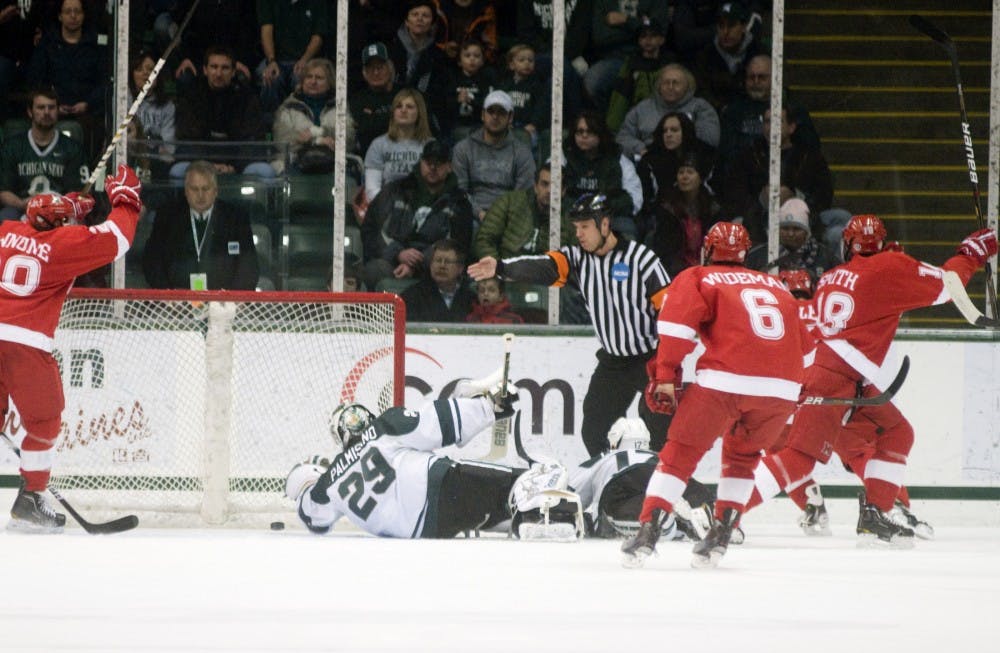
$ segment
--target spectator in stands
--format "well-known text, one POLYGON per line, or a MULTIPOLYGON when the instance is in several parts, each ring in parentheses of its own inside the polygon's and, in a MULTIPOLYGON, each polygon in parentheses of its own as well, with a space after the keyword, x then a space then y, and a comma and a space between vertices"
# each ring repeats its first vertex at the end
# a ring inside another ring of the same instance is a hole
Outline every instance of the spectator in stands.
POLYGON ((365 47, 361 54, 362 72, 366 86, 361 90, 351 93, 348 99, 349 109, 355 124, 358 152, 366 152, 373 140, 387 131, 392 111, 393 98, 398 91, 394 81, 395 75, 394 65, 389 58, 386 46, 379 41, 365 47))
POLYGON ((256 5, 258 23, 260 27, 260 44, 265 58, 256 69, 261 86, 260 100, 263 110, 268 113, 272 113, 300 82, 308 62, 319 55, 323 46, 323 36, 328 32, 329 24, 328 2, 324 0, 257 0, 256 5))
POLYGON ((83 128, 85 152, 92 158, 96 158, 104 138, 104 98, 107 87, 107 61, 106 47, 98 43, 97 32, 87 24, 82 0, 62 0, 58 13, 59 28, 46 31, 33 52, 26 74, 29 85, 33 87, 53 86, 60 99, 59 118, 77 121, 83 128))
POLYGON ((716 31, 716 23, 720 0, 676 0, 672 20, 671 28, 674 47, 682 63, 687 66, 692 66, 698 53, 713 41, 716 31))
POLYGON ((493 68, 486 65, 483 46, 479 41, 470 40, 462 43, 457 64, 453 69, 453 73, 447 92, 447 115, 445 121, 449 128, 450 142, 456 142, 467 136, 473 130, 480 125, 483 101, 496 82, 493 68))
MULTIPOLYGON (((333 85, 335 74, 332 62, 324 58, 316 58, 307 63, 297 88, 281 105, 276 113, 272 132, 274 142, 288 144, 288 156, 294 171, 310 174, 325 174, 333 171, 335 151, 335 101, 333 85)), ((355 133, 353 120, 349 113, 346 117, 346 136, 348 152, 354 152, 355 133)), ((279 174, 285 169, 285 160, 283 156, 272 161, 272 165, 279 174)))
POLYGON ((390 276, 397 279, 417 278, 426 271, 432 244, 444 238, 449 238, 463 251, 468 251, 471 242, 473 220, 472 207, 465 193, 459 188, 451 168, 449 147, 440 141, 432 140, 423 147, 418 164, 407 176, 386 184, 370 205, 361 230, 365 254, 364 281, 368 288, 375 290, 379 281, 390 276))
POLYGON ((491 65, 496 61, 498 52, 498 43, 496 10, 493 0, 439 0, 439 16, 440 22, 436 37, 439 46, 450 59, 455 60, 461 55, 462 44, 472 41, 482 44, 485 61, 491 65))
POLYGON ((549 80, 541 78, 535 71, 535 52, 531 46, 524 44, 515 44, 509 50, 506 57, 507 73, 503 75, 496 88, 504 91, 512 98, 514 109, 512 128, 522 129, 528 134, 533 151, 537 151, 539 132, 547 128, 551 119, 549 80))
POLYGON ((470 194, 477 226, 494 201, 506 191, 530 188, 535 174, 535 162, 528 146, 511 135, 511 125, 514 107, 512 98, 504 91, 493 91, 486 97, 482 114, 483 127, 475 131, 456 145, 453 154, 452 161, 459 187, 470 194))
POLYGON ((365 195, 369 204, 385 184, 409 175, 418 161, 425 144, 432 139, 427 110, 423 97, 420 92, 414 89, 404 88, 393 98, 392 113, 387 132, 373 140, 365 155, 365 177, 364 181, 365 195))
MULTIPOLYGON (((725 217, 740 218, 750 234, 751 241, 759 243, 765 241, 767 231, 766 208, 769 201, 768 177, 769 173, 770 110, 766 110, 763 121, 763 135, 749 146, 740 150, 726 177, 722 197, 725 217)), ((781 154, 781 180, 780 199, 782 203, 793 197, 803 199, 809 207, 811 233, 821 234, 825 225, 817 216, 830 209, 833 196, 832 178, 828 165, 819 148, 795 143, 792 138, 797 125, 784 107, 782 111, 781 154)), ((838 208, 835 212, 846 212, 838 208)))
POLYGON ((31 125, 28 131, 4 139, 0 147, 0 203, 3 207, 0 211, 0 220, 21 219, 28 199, 37 194, 47 192, 67 193, 80 189, 88 174, 83 150, 80 143, 58 132, 56 128, 59 104, 56 92, 50 88, 32 91, 29 95, 27 112, 31 125))
MULTIPOLYGON (((721 128, 718 160, 722 168, 716 177, 719 182, 725 179, 728 172, 727 167, 735 161, 738 152, 763 136, 763 115, 770 106, 771 84, 771 57, 765 53, 752 58, 747 65, 745 77, 745 93, 729 103, 720 115, 721 128)), ((788 102, 786 97, 784 102, 793 117, 796 126, 792 135, 793 142, 816 148, 820 147, 820 138, 808 113, 803 107, 788 102)))
POLYGON ((0 0, 0 121, 20 113, 21 107, 20 102, 16 107, 9 100, 10 92, 22 81, 24 68, 30 59, 34 45, 33 41, 34 29, 27 17, 21 14, 21 2, 17 0, 0 0))
POLYGON ((835 254, 824 244, 816 240, 811 234, 809 207, 803 200, 793 197, 782 204, 779 210, 779 255, 774 261, 768 261, 768 242, 764 240, 754 245, 747 254, 746 267, 767 272, 772 268, 785 269, 805 268, 814 281, 841 262, 835 254))
POLYGON ((571 137, 564 146, 564 172, 567 191, 571 197, 579 197, 586 193, 604 195, 607 199, 607 206, 611 212, 613 229, 634 239, 637 234, 637 227, 634 217, 643 204, 642 186, 632 160, 623 154, 607 126, 604 116, 597 111, 585 110, 574 120, 571 137))
POLYGON ((640 158, 652 142, 652 135, 662 116, 672 111, 688 114, 695 126, 697 137, 712 147, 717 147, 719 139, 719 119, 715 110, 706 100, 694 96, 697 88, 694 78, 690 71, 680 64, 668 64, 661 71, 658 79, 657 93, 640 102, 627 113, 616 138, 626 154, 635 158, 640 158))
MULTIPOLYGON (((343 292, 364 292, 366 288, 363 282, 363 263, 354 253, 345 253, 343 277, 343 292)), ((327 290, 333 293, 333 268, 332 265, 327 278, 327 290)))
MULTIPOLYGON (((205 55, 209 48, 221 48, 231 53, 235 69, 235 76, 244 85, 252 82, 252 70, 259 58, 256 50, 259 39, 258 21, 247 18, 255 15, 255 0, 214 0, 198 7, 184 31, 176 52, 176 58, 179 62, 174 69, 174 75, 177 83, 178 95, 184 95, 202 73, 206 64, 205 55)), ((180 23, 187 14, 192 3, 201 0, 178 0, 167 15, 158 18, 155 25, 158 41, 163 48, 171 41, 180 23)))
POLYGON ((429 259, 429 274, 403 292, 402 297, 406 304, 407 320, 417 322, 464 322, 465 318, 471 311, 475 296, 466 283, 465 270, 465 254, 453 240, 443 239, 435 243, 429 259))
MULTIPOLYGON (((178 100, 176 129, 178 141, 208 141, 220 143, 263 141, 266 127, 256 91, 249 84, 237 79, 233 54, 226 48, 212 46, 206 52, 203 74, 178 100)), ((218 156, 209 156, 203 150, 197 158, 211 158, 218 174, 230 174, 242 170, 242 174, 270 178, 275 177, 275 170, 265 161, 253 161, 246 163, 246 157, 241 157, 236 145, 221 150, 218 156)), ((171 178, 183 178, 189 162, 176 162, 170 172, 171 178)))
POLYGON ((503 281, 497 277, 480 280, 476 284, 476 300, 474 300, 472 310, 466 318, 467 322, 473 323, 496 324, 524 324, 524 319, 512 310, 510 301, 506 294, 503 281))
MULTIPOLYGON (((175 149, 173 145, 176 140, 176 105, 167 95, 159 77, 150 89, 137 111, 133 123, 141 127, 142 139, 137 141, 130 133, 129 138, 130 153, 133 148, 140 149, 139 154, 145 154, 149 159, 150 170, 157 176, 165 176, 175 149)), ((131 59, 129 86, 129 106, 133 102, 147 81, 155 65, 157 59, 149 51, 141 50, 131 59)), ((140 168, 135 168, 138 175, 140 168)))
POLYGON ((359 26, 368 38, 368 42, 380 42, 385 43, 391 40, 404 20, 408 10, 407 4, 398 0, 360 0, 360 2, 352 3, 350 7, 352 12, 351 27, 359 26))
MULTIPOLYGON (((566 3, 564 8, 566 25, 564 44, 563 87, 563 115, 566 120, 572 119, 583 107, 583 85, 581 76, 588 66, 583 54, 589 43, 591 15, 588 4, 581 7, 581 3, 566 3)), ((552 52, 553 26, 552 0, 518 0, 517 15, 516 42, 533 45, 536 55, 536 72, 542 79, 551 80, 553 73, 552 52)))
POLYGON ((702 165, 702 183, 708 183, 713 174, 715 158, 715 150, 696 137, 694 124, 688 116, 682 113, 670 112, 663 117, 657 125, 651 144, 636 166, 643 190, 644 206, 638 218, 640 238, 644 238, 646 233, 651 230, 656 211, 656 207, 664 201, 665 194, 675 188, 677 181, 677 170, 685 154, 694 153, 702 165))
POLYGON ((719 220, 720 208, 711 192, 703 182, 709 166, 696 152, 688 152, 680 162, 676 174, 676 184, 666 191, 656 205, 655 220, 652 233, 647 236, 647 244, 657 255, 672 278, 682 270, 695 265, 700 265, 704 237, 713 224, 719 220))
POLYGON ((637 31, 638 50, 629 55, 624 64, 619 70, 612 89, 607 116, 607 123, 612 132, 617 132, 621 126, 628 111, 637 104, 655 93, 658 76, 663 66, 676 61, 676 54, 665 46, 666 40, 666 29, 654 18, 642 15, 637 31))
POLYGON ((694 70, 700 95, 711 103, 717 111, 721 111, 724 106, 743 93, 744 75, 747 64, 752 57, 767 52, 748 28, 747 22, 750 18, 750 11, 741 1, 724 2, 719 8, 714 39, 697 54, 694 70))
POLYGON ((445 115, 446 91, 449 80, 449 60, 442 50, 436 46, 435 39, 438 17, 436 0, 410 0, 406 17, 392 40, 387 44, 390 58, 394 65, 397 83, 402 87, 416 89, 424 96, 432 117, 432 128, 436 134, 440 127, 437 123, 437 116, 445 115))
POLYGON ((654 19, 661 25, 669 25, 669 3, 659 0, 593 0, 593 17, 590 48, 590 65, 583 77, 584 86, 595 108, 603 114, 608 110, 609 97, 619 70, 625 64, 626 58, 636 50, 637 33, 643 15, 654 19))
MULTIPOLYGON (((472 250, 474 258, 478 259, 489 256, 499 259, 522 255, 540 254, 548 250, 550 216, 551 164, 546 163, 538 168, 532 188, 514 190, 503 194, 492 204, 475 236, 472 250)), ((569 207, 562 204, 561 243, 570 243, 575 236, 572 223, 566 219, 569 207)))
POLYGON ((249 217, 237 207, 217 199, 218 191, 215 165, 205 161, 195 161, 187 167, 184 182, 184 199, 170 204, 157 211, 143 254, 143 269, 147 283, 152 288, 204 290, 254 290, 258 279, 258 262, 249 217))

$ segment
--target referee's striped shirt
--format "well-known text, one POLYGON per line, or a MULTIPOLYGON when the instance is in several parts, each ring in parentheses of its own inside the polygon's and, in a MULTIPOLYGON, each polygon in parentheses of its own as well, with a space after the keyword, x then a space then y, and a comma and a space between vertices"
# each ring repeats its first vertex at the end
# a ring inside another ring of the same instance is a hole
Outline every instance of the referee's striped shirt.
POLYGON ((657 313, 670 280, 668 275, 655 253, 640 243, 619 236, 616 247, 603 256, 588 253, 578 245, 566 246, 539 256, 524 256, 505 259, 498 269, 498 276, 513 281, 540 283, 561 287, 567 283, 578 288, 582 294, 602 348, 610 354, 617 356, 636 356, 655 350, 658 340, 656 323, 657 313))

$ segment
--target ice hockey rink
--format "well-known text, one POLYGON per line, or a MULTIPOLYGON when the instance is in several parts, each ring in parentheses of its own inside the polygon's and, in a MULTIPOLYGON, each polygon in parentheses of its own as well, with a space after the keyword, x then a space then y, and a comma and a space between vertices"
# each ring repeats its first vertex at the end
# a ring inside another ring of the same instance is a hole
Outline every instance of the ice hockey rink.
MULTIPOLYGON (((996 650, 1000 609, 1000 541, 995 502, 914 502, 915 511, 936 526, 936 539, 904 552, 855 548, 856 503, 845 499, 829 501, 835 536, 808 539, 797 530, 795 506, 783 499, 745 520, 747 542, 731 548, 716 571, 690 569, 690 543, 664 543, 642 570, 621 568, 617 541, 593 540, 570 544, 517 542, 494 533, 472 540, 428 541, 388 540, 347 532, 318 537, 290 526, 287 530, 171 530, 146 528, 111 536, 90 536, 74 525, 59 537, 1 533, 0 542, 7 563, 0 617, 0 651, 136 651, 175 652, 330 651, 541 652, 628 651, 818 652, 996 650)), ((0 497, 5 506, 14 492, 4 490, 0 497)))

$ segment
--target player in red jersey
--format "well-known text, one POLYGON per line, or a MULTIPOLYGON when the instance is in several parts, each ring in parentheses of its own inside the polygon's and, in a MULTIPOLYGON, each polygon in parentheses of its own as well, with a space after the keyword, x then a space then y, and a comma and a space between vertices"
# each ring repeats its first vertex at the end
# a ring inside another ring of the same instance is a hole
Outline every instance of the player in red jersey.
POLYGON ((0 407, 5 415, 10 400, 16 405, 26 434, 20 444, 22 486, 13 505, 7 529, 40 532, 60 532, 66 516, 55 512, 42 496, 48 485, 54 454, 53 447, 59 434, 64 400, 59 369, 52 352, 54 335, 63 303, 76 277, 123 256, 131 245, 142 205, 140 195, 141 185, 133 170, 121 164, 114 176, 109 176, 104 185, 113 209, 105 222, 90 227, 79 224, 94 206, 94 199, 73 193, 63 196, 56 193, 39 194, 29 200, 24 220, 0 222, 0 407))
POLYGON ((697 362, 696 381, 687 390, 670 427, 667 442, 659 454, 660 461, 647 486, 638 533, 622 545, 625 566, 639 566, 653 551, 664 520, 671 514, 698 462, 723 433, 723 464, 715 508, 715 522, 706 537, 694 546, 693 567, 715 566, 728 547, 731 532, 754 488, 754 471, 762 452, 779 436, 799 398, 804 366, 809 364, 816 345, 798 316, 798 305, 776 277, 742 267, 751 242, 744 226, 721 221, 712 227, 704 240, 702 265, 683 270, 670 285, 658 318, 659 346, 647 396, 651 408, 670 411, 676 403, 676 388, 680 383, 678 369, 684 357, 693 350, 698 337, 706 349, 697 362))
MULTIPOLYGON (((805 386, 809 394, 836 397, 854 397, 860 384, 865 397, 880 393, 892 380, 900 366, 890 348, 902 312, 951 300, 942 280, 945 270, 955 271, 965 284, 984 262, 998 251, 995 231, 980 229, 961 242, 955 255, 940 268, 920 262, 887 243, 885 226, 875 215, 854 215, 843 233, 845 263, 821 276, 811 307, 816 326, 813 332, 819 339, 815 363, 806 373, 805 386)), ((799 486, 809 478, 817 461, 825 463, 834 451, 836 441, 844 433, 840 448, 847 464, 864 480, 864 491, 858 496, 861 509, 857 529, 860 545, 912 546, 914 530, 893 521, 888 514, 902 488, 906 460, 913 442, 913 428, 892 402, 883 405, 856 407, 848 411, 844 407, 811 405, 799 407, 785 449, 765 457, 757 473, 757 491, 766 498, 799 486)))

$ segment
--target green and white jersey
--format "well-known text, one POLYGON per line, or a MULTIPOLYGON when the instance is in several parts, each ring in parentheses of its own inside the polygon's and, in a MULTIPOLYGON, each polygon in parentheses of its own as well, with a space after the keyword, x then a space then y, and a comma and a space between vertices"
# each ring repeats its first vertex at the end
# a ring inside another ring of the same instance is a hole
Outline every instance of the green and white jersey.
POLYGON ((418 411, 398 407, 389 409, 373 421, 362 435, 360 441, 335 457, 330 467, 300 499, 299 515, 311 528, 329 528, 343 515, 357 527, 373 535, 398 538, 418 538, 422 535, 431 499, 438 492, 428 475, 433 464, 447 459, 434 453, 435 449, 455 444, 461 447, 493 424, 494 416, 491 402, 484 397, 437 400, 418 411))
POLYGON ((76 141, 58 132, 52 142, 42 149, 34 142, 30 130, 6 140, 0 146, 0 189, 11 192, 20 197, 28 197, 51 191, 66 193, 80 190, 89 175, 84 159, 83 147, 76 141))

